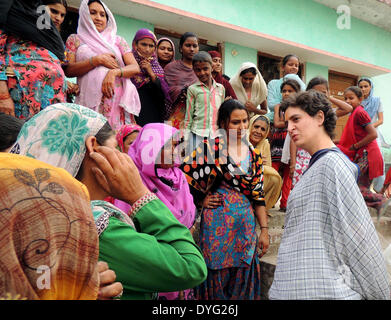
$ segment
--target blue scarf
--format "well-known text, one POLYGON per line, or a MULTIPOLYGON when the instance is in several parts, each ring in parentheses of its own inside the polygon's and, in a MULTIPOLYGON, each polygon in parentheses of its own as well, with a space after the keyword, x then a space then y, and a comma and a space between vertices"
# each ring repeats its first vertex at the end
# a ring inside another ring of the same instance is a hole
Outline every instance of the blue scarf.
POLYGON ((366 78, 364 78, 359 81, 364 80, 370 83, 371 87, 371 90, 369 95, 368 98, 367 98, 362 101, 362 105, 369 115, 372 121, 376 115, 380 106, 380 98, 378 97, 374 97, 373 94, 374 89, 373 84, 373 83, 370 79, 366 78))

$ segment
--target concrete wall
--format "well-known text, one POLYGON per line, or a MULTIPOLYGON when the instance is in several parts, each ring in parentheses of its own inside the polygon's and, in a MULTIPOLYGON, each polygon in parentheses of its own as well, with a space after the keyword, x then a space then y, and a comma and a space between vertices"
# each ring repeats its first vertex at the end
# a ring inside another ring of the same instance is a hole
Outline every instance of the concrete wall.
POLYGON ((308 83, 311 79, 315 77, 320 76, 325 77, 323 78, 328 79, 328 71, 329 71, 327 66, 324 66, 307 62, 305 66, 305 83, 308 84, 308 83))
MULTIPOLYGON (((380 129, 387 143, 391 144, 391 73, 375 77, 372 78, 374 84, 374 94, 380 97, 383 105, 384 113, 384 122, 380 129)), ((391 158, 390 161, 391 163, 391 158)))
POLYGON ((114 15, 116 20, 117 26, 117 33, 125 39, 129 45, 130 47, 132 44, 132 42, 135 34, 138 30, 142 28, 146 28, 152 31, 154 30, 154 25, 144 21, 132 19, 118 15, 114 15))
POLYGON ((390 54, 391 50, 391 33, 373 25, 351 17, 351 30, 340 30, 337 26, 338 15, 335 10, 310 0, 245 0, 241 1, 235 0, 217 0, 213 1, 207 0, 153 0, 156 2, 218 20, 226 22, 260 32, 338 54, 384 67, 391 68, 390 54), (370 40, 370 45, 365 45, 365 40, 370 40))
MULTIPOLYGON (((391 68, 391 33, 380 28, 357 19, 351 18, 351 30, 341 30, 337 28, 337 22, 338 16, 334 10, 311 0, 297 0, 293 1, 281 0, 246 0, 242 1, 232 0, 195 0, 153 0, 156 2, 201 15, 247 28, 337 54, 387 68, 391 68), (366 39, 370 39, 370 44, 365 42, 366 39)), ((224 46, 224 72, 231 77, 235 74, 242 63, 249 60, 257 65, 257 50, 253 48, 248 48, 227 42, 224 46), (233 49, 238 55, 232 54, 233 49)), ((389 88, 391 84, 391 74, 374 77, 376 95, 380 96, 385 109, 384 114, 385 122, 381 129, 386 141, 391 142, 391 92, 389 88)), ((148 17, 139 17, 146 21, 131 19, 116 15, 118 33, 126 39, 131 46, 135 32, 140 28, 146 28, 153 30, 154 26, 147 21, 148 17)), ((320 75, 328 79, 328 67, 306 62, 305 83, 307 83, 312 77, 320 75)))
POLYGON ((257 65, 257 50, 226 42, 224 45, 224 73, 232 78, 236 74, 240 67, 242 63, 247 62, 251 62, 257 65))

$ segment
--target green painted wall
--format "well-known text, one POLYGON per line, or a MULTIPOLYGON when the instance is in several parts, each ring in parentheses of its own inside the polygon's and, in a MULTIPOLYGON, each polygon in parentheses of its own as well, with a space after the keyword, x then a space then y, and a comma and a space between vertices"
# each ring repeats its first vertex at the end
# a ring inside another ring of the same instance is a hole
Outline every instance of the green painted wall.
POLYGON ((236 74, 240 67, 242 63, 247 62, 251 62, 257 65, 257 50, 226 42, 224 45, 224 73, 232 78, 236 74), (237 53, 236 57, 231 53, 237 53))
POLYGON ((132 19, 118 15, 114 15, 116 20, 117 26, 117 33, 125 39, 129 45, 130 47, 132 44, 132 42, 135 34, 138 30, 142 28, 146 28, 152 31, 154 30, 154 25, 144 21, 132 19))
POLYGON ((305 68, 305 83, 308 84, 311 79, 318 76, 321 76, 328 80, 328 68, 329 67, 316 64, 310 63, 307 62, 305 68))
POLYGON ((213 1, 207 0, 153 0, 156 2, 211 18, 229 23, 306 45, 370 63, 391 69, 390 53, 391 49, 391 33, 380 28, 352 17, 350 30, 341 30, 337 28, 337 22, 338 16, 336 11, 311 0, 217 0, 213 1), (370 45, 365 45, 365 40, 370 41, 370 45))
MULTIPOLYGON (((391 33, 375 26, 354 18, 351 21, 351 30, 338 30, 337 25, 338 16, 335 11, 311 0, 246 0, 242 1, 232 0, 200 0, 196 1, 190 0, 153 0, 156 2, 240 26, 327 51, 391 69, 391 33), (370 39, 370 45, 363 45, 365 39, 370 39), (275 21, 284 21, 279 24, 275 21)), ((257 64, 257 50, 240 46, 232 43, 225 43, 224 53, 225 59, 224 72, 231 77, 235 75, 241 64, 247 60, 257 64), (231 54, 233 48, 239 53, 236 57, 231 54)), ((384 116, 384 123, 381 129, 386 141, 391 143, 391 113, 388 108, 391 104, 391 74, 374 77, 376 95, 380 96, 385 109, 384 116)), ((140 28, 146 28, 153 30, 154 26, 150 23, 144 21, 127 18, 115 15, 118 27, 118 33, 126 39, 130 46, 136 31, 140 28)), ((328 67, 307 62, 306 67, 306 84, 312 77, 320 75, 328 79, 328 67)), ((147 21, 149 17, 139 17, 147 21)))
POLYGON ((372 78, 374 83, 374 94, 380 97, 383 106, 384 112, 384 122, 380 129, 387 143, 391 144, 391 92, 390 88, 391 82, 391 73, 375 77, 372 78))

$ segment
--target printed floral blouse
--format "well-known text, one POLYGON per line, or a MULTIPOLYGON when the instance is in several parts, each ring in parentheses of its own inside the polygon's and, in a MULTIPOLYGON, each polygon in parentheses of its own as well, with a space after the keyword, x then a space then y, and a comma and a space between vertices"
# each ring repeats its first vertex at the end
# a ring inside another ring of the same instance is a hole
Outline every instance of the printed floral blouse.
POLYGON ((46 49, 38 46, 33 42, 24 40, 12 35, 8 35, 0 29, 0 80, 7 81, 7 85, 12 99, 15 105, 15 113, 16 117, 23 119, 29 118, 48 106, 55 103, 65 102, 66 86, 65 76, 61 66, 61 62, 53 53, 46 49))

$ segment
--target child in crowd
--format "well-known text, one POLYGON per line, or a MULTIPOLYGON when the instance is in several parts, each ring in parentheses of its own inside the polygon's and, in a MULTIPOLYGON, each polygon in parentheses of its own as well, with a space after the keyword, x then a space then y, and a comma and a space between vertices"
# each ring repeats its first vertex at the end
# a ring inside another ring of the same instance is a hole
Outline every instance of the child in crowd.
MULTIPOLYGON (((295 156, 291 156, 287 164, 282 161, 283 152, 285 141, 287 137, 287 129, 283 113, 280 110, 280 104, 275 106, 274 113, 274 127, 272 137, 271 150, 272 164, 273 168, 279 172, 283 179, 282 194, 280 202, 280 211, 286 211, 287 200, 291 189, 292 181, 291 175, 292 176, 295 165, 295 156)), ((296 81, 292 79, 287 79, 282 84, 280 88, 283 100, 285 100, 292 94, 300 92, 300 84, 296 81)), ((292 155, 296 155, 296 148, 294 143, 289 140, 289 153, 292 155)))
MULTIPOLYGON (((338 118, 346 115, 351 112, 352 112, 353 108, 349 104, 330 95, 329 89, 328 82, 325 78, 319 76, 311 79, 307 86, 306 91, 315 90, 324 93, 332 104, 336 105, 335 113, 338 118)), ((310 162, 311 156, 308 152, 301 148, 297 148, 296 162, 295 169, 292 179, 292 189, 297 183, 302 175, 308 167, 310 162)))
POLYGON ((345 101, 354 108, 343 131, 340 142, 338 146, 346 155, 360 167, 360 175, 358 181, 358 185, 367 205, 376 209, 379 215, 387 199, 381 194, 371 192, 369 188, 372 180, 377 177, 383 175, 383 159, 378 145, 376 141, 377 135, 376 129, 371 122, 371 118, 361 105, 363 98, 363 94, 359 87, 353 86, 345 89, 345 101))
POLYGON ((116 138, 118 145, 119 148, 121 152, 128 153, 129 148, 130 146, 137 137, 142 128, 142 127, 136 124, 132 124, 128 125, 125 125, 121 126, 119 130, 117 131, 116 138))
POLYGON ((212 76, 212 58, 207 52, 202 51, 194 55, 192 62, 193 64, 193 69, 199 81, 190 86, 187 91, 187 101, 184 125, 184 130, 188 129, 192 133, 192 137, 191 141, 194 145, 198 145, 204 137, 215 137, 217 129, 217 116, 220 105, 224 102, 225 96, 225 91, 224 86, 216 82, 212 76))
POLYGON ((279 79, 274 79, 269 82, 267 88, 267 103, 269 111, 266 116, 267 116, 272 124, 274 119, 275 106, 280 104, 282 100, 281 90, 281 86, 283 82, 289 78, 297 81, 300 85, 301 91, 305 91, 305 84, 298 75, 300 66, 300 62, 298 57, 293 54, 288 54, 282 59, 281 66, 281 71, 283 76, 279 79))

